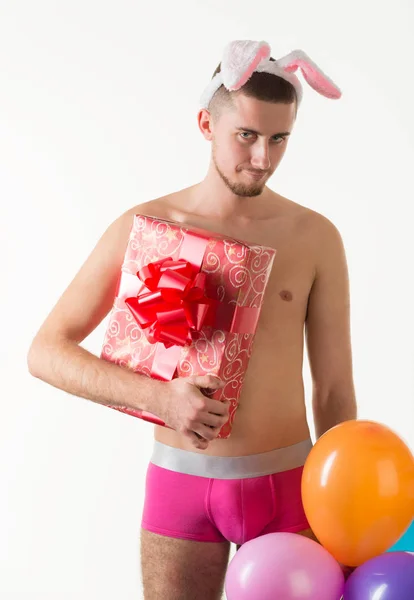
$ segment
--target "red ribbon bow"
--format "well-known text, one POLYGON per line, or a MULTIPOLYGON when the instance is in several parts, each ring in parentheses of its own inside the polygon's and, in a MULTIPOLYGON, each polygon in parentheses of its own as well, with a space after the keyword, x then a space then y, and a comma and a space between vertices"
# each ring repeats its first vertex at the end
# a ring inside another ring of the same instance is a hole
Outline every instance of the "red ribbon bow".
POLYGON ((212 323, 213 309, 217 306, 218 301, 205 296, 206 274, 195 270, 191 263, 181 258, 177 260, 168 257, 148 264, 138 271, 137 275, 149 291, 140 293, 135 297, 128 297, 125 301, 135 319, 144 331, 149 342, 153 343, 162 342, 166 349, 174 345, 181 346, 190 345, 206 322, 212 323))
POLYGON ((209 238, 209 232, 196 232, 186 231, 180 251, 179 258, 175 260, 169 257, 150 263, 135 273, 149 291, 138 292, 136 296, 130 297, 135 291, 136 276, 131 275, 134 285, 124 272, 121 282, 125 282, 126 297, 123 290, 119 292, 129 310, 145 334, 149 342, 156 345, 151 370, 151 376, 166 381, 173 379, 182 351, 182 347, 197 339, 203 326, 210 326, 225 331, 252 334, 255 330, 259 314, 259 308, 234 304, 207 297, 205 292, 207 275, 201 269, 209 238))

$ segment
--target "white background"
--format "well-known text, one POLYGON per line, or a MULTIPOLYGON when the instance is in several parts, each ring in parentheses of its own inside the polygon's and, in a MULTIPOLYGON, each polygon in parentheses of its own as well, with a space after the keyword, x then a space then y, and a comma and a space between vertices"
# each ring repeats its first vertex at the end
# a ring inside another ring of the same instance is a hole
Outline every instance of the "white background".
MULTIPOLYGON (((319 0, 294 2, 227 0, 160 2, 72 0, 0 0, 0 178, 2 274, 0 367, 2 380, 0 534, 0 597, 9 600, 134 600, 142 597, 139 568, 139 532, 146 468, 152 448, 152 425, 91 402, 70 396, 29 376, 25 358, 33 335, 110 222, 131 206, 201 181, 207 171, 210 149, 196 127, 198 99, 219 61, 223 47, 232 39, 264 39, 270 43, 276 59, 300 47, 343 89, 343 99, 329 102, 304 84, 304 101, 285 157, 269 184, 273 189, 328 216, 341 231, 347 251, 351 284, 354 369, 360 416, 388 424, 414 448, 413 293, 412 205, 413 201, 414 123, 412 106, 413 6, 409 0, 383 4, 370 0, 341 3, 319 0)), ((99 355, 106 321, 85 341, 85 347, 99 355)), ((311 397, 308 363, 304 367, 308 408, 311 397)))

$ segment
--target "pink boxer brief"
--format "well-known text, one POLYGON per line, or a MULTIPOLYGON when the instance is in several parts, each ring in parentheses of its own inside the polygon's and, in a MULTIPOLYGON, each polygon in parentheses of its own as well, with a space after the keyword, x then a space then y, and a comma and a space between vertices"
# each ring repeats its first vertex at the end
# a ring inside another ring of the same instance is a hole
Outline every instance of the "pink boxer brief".
POLYGON ((297 444, 263 453, 236 457, 211 456, 174 448, 156 441, 146 476, 146 491, 141 525, 143 529, 170 537, 207 542, 230 542, 240 545, 261 535, 274 532, 297 532, 310 528, 304 512, 301 496, 301 481, 303 466, 312 447, 312 441, 308 439, 297 444))

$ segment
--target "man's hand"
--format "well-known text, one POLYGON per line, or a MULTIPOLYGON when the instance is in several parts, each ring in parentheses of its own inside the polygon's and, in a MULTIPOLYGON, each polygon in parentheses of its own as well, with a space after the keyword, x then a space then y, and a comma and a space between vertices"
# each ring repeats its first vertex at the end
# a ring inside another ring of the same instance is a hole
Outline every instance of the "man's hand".
POLYGON ((229 402, 224 402, 210 398, 205 395, 209 390, 214 391, 223 386, 223 382, 215 375, 203 375, 185 378, 179 377, 168 382, 164 388, 165 393, 160 401, 158 413, 165 423, 189 439, 196 448, 206 449, 211 441, 217 437, 222 426, 227 422, 229 414, 229 402), (205 393, 201 392, 204 388, 205 393))

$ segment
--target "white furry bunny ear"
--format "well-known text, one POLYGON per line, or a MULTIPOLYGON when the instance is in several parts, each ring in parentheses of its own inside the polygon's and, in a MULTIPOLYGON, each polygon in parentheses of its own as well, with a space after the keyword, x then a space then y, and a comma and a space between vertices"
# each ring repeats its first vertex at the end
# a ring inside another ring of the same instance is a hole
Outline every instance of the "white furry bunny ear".
POLYGON ((296 90, 298 106, 302 103, 303 92, 301 83, 294 71, 300 69, 307 83, 320 94, 331 99, 337 99, 341 97, 341 91, 335 84, 308 56, 303 50, 295 50, 280 59, 269 61, 271 50, 269 44, 263 41, 237 40, 228 44, 224 50, 220 72, 216 74, 206 87, 200 99, 201 107, 208 109, 210 101, 222 84, 230 91, 238 90, 248 81, 254 72, 264 72, 273 74, 284 79, 292 84, 296 90))
POLYGON ((271 51, 270 47, 265 41, 236 40, 228 44, 224 50, 221 65, 221 70, 223 83, 228 90, 233 91, 242 87, 248 80, 256 69, 260 62, 269 58, 271 51))
POLYGON ((335 99, 340 98, 342 94, 341 91, 334 83, 309 57, 303 50, 295 50, 284 57, 277 60, 277 65, 287 72, 289 73, 293 73, 299 68, 301 69, 303 76, 309 85, 320 94, 328 98, 335 99))

